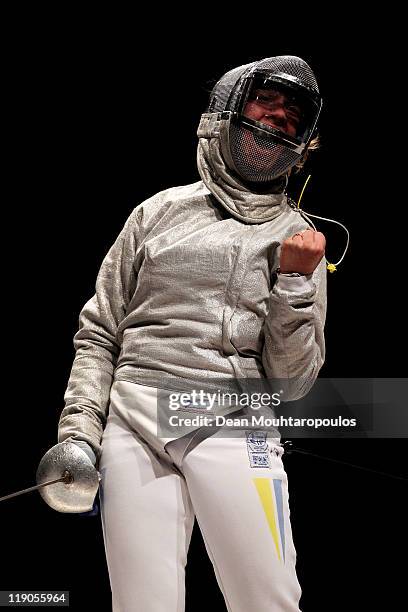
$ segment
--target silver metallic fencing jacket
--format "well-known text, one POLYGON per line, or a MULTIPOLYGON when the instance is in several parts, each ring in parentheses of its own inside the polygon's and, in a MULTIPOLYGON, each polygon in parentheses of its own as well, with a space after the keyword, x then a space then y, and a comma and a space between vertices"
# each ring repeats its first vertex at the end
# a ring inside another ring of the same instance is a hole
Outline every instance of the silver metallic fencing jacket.
POLYGON ((74 339, 76 353, 65 396, 66 403, 59 420, 58 441, 77 439, 88 441, 99 458, 101 439, 109 407, 110 388, 114 380, 123 380, 160 388, 164 380, 182 384, 188 381, 239 379, 284 379, 292 381, 285 400, 293 400, 304 396, 312 386, 324 361, 324 325, 326 309, 326 266, 323 258, 315 272, 293 291, 273 273, 279 265, 280 245, 287 237, 310 227, 284 193, 257 194, 250 192, 229 173, 220 154, 218 140, 199 138, 198 167, 202 180, 190 185, 168 189, 153 196, 134 209, 120 234, 103 261, 97 278, 95 294, 80 313, 80 325, 74 339))

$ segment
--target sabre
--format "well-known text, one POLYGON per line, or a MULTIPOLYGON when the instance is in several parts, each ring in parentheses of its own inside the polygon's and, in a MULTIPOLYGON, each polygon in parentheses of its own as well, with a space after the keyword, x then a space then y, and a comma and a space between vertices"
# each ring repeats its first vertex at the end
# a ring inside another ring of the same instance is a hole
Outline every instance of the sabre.
POLYGON ((53 480, 40 484, 9 494, 0 498, 0 502, 30 492, 50 485, 59 482, 64 482, 68 485, 73 480, 72 476, 68 470, 66 470, 61 478, 53 480))

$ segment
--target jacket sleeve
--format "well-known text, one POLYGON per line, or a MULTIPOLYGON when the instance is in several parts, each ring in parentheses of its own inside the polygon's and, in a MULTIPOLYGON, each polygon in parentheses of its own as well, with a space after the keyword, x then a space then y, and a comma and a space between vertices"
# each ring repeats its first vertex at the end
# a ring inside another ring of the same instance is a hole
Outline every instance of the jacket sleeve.
MULTIPOLYGON (((275 282, 270 294, 269 310, 264 323, 264 343, 262 355, 262 361, 267 378, 276 382, 284 392, 281 401, 292 401, 304 397, 312 387, 324 362, 325 354, 324 328, 326 313, 326 265, 324 257, 313 274, 307 277, 302 277, 302 282, 295 286, 290 287, 288 282, 283 283, 275 282)), ((297 282, 297 278, 287 280, 297 282)))
POLYGON ((98 274, 94 296, 84 305, 79 318, 79 329, 74 337, 75 357, 64 398, 65 406, 60 416, 58 427, 58 443, 67 440, 83 440, 89 443, 99 459, 101 449, 100 443, 107 416, 110 393, 115 368, 120 351, 120 343, 117 336, 118 326, 125 316, 127 308, 136 286, 136 274, 134 267, 138 237, 137 207, 128 219, 122 231, 104 259, 98 274))

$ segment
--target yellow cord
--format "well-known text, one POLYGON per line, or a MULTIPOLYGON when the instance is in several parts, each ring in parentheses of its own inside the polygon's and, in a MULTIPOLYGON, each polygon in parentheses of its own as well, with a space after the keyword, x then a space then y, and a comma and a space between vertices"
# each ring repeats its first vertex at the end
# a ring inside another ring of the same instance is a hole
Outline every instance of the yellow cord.
MULTIPOLYGON (((297 204, 297 208, 300 209, 300 202, 301 200, 306 187, 311 177, 311 175, 309 175, 306 180, 305 182, 302 190, 297 204)), ((326 258, 327 266, 327 270, 331 273, 335 272, 337 269, 335 264, 329 263, 326 258)))
POLYGON ((308 182, 310 180, 311 176, 312 175, 309 175, 306 180, 301 193, 297 204, 297 208, 300 208, 300 202, 302 198, 304 192, 308 182))

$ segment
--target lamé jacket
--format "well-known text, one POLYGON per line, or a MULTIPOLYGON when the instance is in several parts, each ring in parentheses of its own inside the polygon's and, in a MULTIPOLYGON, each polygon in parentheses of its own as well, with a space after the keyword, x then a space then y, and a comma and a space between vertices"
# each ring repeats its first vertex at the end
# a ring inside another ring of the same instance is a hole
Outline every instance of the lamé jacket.
POLYGON ((80 314, 79 329, 74 338, 76 353, 65 395, 65 406, 59 418, 58 441, 72 439, 88 441, 99 458, 101 450, 100 444, 108 413, 111 386, 114 380, 124 380, 149 386, 182 388, 207 379, 212 386, 234 379, 283 379, 290 382, 284 399, 288 401, 303 397, 312 386, 324 361, 325 348, 323 331, 326 311, 326 266, 323 258, 312 276, 294 280, 298 288, 292 291, 274 272, 279 265, 280 243, 295 233, 308 228, 308 224, 285 193, 256 194, 249 191, 229 173, 221 157, 218 140, 200 138, 197 158, 201 180, 195 183, 162 191, 137 206, 130 215, 122 231, 104 259, 97 278, 95 294, 85 305, 80 314))

